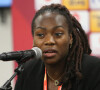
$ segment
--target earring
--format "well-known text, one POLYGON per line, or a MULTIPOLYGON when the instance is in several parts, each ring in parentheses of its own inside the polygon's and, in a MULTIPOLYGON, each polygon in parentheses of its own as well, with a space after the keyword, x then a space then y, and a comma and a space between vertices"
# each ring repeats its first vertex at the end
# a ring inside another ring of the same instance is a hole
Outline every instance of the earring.
POLYGON ((71 49, 72 45, 72 44, 70 44, 69 46, 71 49))

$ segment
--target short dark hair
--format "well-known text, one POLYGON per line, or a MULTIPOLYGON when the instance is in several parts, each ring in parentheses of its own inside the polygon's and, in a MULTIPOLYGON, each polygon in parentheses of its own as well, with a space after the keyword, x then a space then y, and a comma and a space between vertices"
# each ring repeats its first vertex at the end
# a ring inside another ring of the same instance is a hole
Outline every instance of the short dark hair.
POLYGON ((73 42, 71 47, 67 56, 66 67, 66 73, 65 77, 63 81, 63 89, 61 90, 70 90, 72 84, 72 80, 77 77, 80 78, 82 77, 81 69, 81 65, 82 55, 85 54, 90 54, 91 52, 90 45, 89 47, 87 36, 84 31, 81 25, 74 16, 71 15, 68 9, 64 6, 60 4, 50 4, 52 5, 47 5, 43 6, 40 10, 37 11, 32 21, 32 34, 34 34, 35 20, 38 16, 46 12, 46 11, 55 12, 56 12, 64 16, 66 19, 69 29, 69 33, 71 33, 73 38, 73 42))

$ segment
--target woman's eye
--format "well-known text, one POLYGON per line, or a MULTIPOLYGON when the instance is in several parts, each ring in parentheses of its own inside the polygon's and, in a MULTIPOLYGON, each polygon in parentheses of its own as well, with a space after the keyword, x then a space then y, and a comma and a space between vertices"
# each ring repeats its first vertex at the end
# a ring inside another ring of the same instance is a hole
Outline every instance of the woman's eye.
POLYGON ((44 37, 44 34, 40 33, 38 34, 37 35, 37 36, 42 37, 44 37))
POLYGON ((62 36, 64 34, 62 33, 55 33, 56 36, 62 36))

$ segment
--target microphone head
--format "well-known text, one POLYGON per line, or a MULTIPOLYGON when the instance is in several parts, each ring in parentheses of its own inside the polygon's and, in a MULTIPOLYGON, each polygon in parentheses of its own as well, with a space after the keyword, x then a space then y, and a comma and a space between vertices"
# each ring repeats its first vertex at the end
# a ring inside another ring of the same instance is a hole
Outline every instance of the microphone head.
POLYGON ((42 55, 42 50, 41 49, 37 47, 33 47, 32 50, 35 51, 36 55, 36 59, 40 59, 42 55))

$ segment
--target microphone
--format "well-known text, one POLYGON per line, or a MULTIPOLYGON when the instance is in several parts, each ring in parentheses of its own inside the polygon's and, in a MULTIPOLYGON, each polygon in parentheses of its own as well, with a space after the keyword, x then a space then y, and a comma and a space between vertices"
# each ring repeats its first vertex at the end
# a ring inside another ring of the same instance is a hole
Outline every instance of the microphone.
POLYGON ((18 62, 25 62, 29 60, 30 58, 34 58, 39 59, 42 55, 42 50, 41 49, 37 47, 33 47, 31 50, 19 51, 11 52, 5 53, 7 52, 0 54, 0 60, 5 61, 9 61, 16 60, 18 62))

